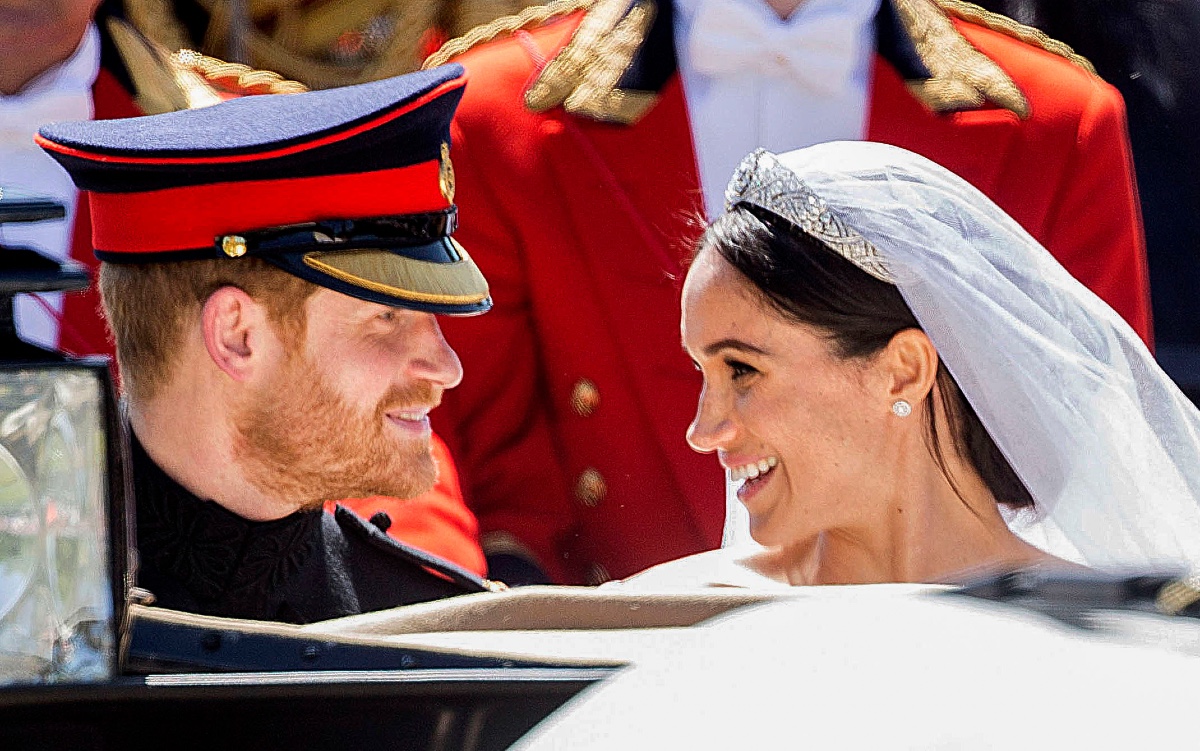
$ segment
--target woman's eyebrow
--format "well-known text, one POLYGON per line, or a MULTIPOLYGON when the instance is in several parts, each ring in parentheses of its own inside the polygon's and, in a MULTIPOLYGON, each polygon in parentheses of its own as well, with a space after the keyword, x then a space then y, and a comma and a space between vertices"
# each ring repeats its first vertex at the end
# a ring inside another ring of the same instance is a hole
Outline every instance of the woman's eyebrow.
POLYGON ((728 349, 765 356, 770 354, 769 351, 735 338, 725 338, 712 343, 704 347, 703 352, 705 355, 710 357, 723 350, 728 349))

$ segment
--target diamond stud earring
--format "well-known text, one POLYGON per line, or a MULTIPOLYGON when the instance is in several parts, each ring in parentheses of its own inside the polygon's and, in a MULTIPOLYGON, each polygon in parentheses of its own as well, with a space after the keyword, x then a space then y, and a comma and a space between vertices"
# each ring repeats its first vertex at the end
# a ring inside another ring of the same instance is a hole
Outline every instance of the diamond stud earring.
POLYGON ((912 406, 907 400, 899 399, 892 404, 891 411, 897 416, 902 418, 910 415, 912 411, 912 406))

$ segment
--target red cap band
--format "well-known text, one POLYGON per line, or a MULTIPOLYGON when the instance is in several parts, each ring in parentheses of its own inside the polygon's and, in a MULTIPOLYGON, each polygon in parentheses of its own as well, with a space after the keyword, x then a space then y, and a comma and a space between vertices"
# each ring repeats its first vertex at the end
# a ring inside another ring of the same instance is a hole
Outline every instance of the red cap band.
POLYGON ((440 164, 436 160, 401 168, 355 174, 218 183, 134 193, 90 193, 94 249, 104 253, 157 253, 208 247, 225 235, 325 219, 350 219, 438 211, 452 205, 441 192, 439 180, 440 164))

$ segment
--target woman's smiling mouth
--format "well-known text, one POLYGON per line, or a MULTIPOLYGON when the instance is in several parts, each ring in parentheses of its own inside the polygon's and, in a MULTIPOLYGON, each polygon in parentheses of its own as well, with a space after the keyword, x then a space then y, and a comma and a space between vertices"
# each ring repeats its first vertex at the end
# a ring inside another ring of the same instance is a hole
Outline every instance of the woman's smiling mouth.
POLYGON ((774 469, 778 464, 778 459, 774 455, 752 462, 738 465, 730 469, 730 479, 735 482, 745 480, 737 491, 737 496, 744 504, 757 493, 773 475, 774 469))
POLYGON ((769 456, 754 462, 745 464, 730 468, 730 479, 734 481, 738 481, 746 479, 752 480, 769 473, 778 463, 778 459, 774 456, 769 456))

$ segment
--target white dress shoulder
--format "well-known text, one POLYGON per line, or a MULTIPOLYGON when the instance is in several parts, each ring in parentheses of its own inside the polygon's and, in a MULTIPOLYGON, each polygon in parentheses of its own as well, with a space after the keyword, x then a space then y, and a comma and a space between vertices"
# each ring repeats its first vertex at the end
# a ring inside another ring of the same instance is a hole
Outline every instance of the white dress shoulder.
POLYGON ((669 561, 652 567, 625 579, 606 583, 603 588, 618 588, 624 591, 662 591, 711 587, 730 587, 761 590, 788 590, 790 585, 759 573, 745 562, 763 548, 752 544, 743 546, 720 548, 669 561))

